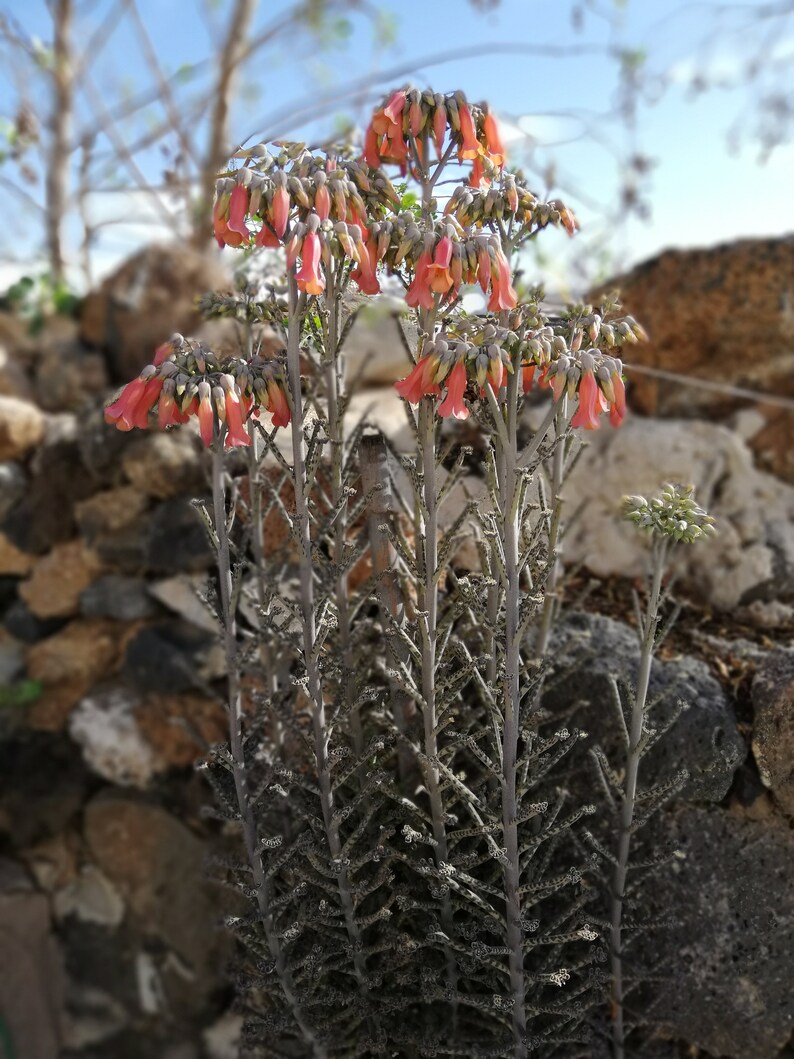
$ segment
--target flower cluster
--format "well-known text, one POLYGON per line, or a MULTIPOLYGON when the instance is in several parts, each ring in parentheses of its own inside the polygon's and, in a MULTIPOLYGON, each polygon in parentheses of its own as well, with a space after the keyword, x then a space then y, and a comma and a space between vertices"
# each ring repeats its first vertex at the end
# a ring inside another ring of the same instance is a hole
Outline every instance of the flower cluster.
POLYGON ((454 218, 443 219, 429 229, 406 210, 390 221, 382 221, 378 227, 384 234, 383 240, 387 248, 382 260, 393 273, 405 265, 413 272, 405 300, 411 308, 433 309, 437 294, 442 301, 455 297, 463 284, 479 284, 485 294, 490 291, 488 310, 494 312, 515 308, 518 298, 512 284, 511 269, 497 235, 484 232, 466 232, 454 218))
POLYGON ((551 389, 556 401, 565 396, 578 398, 578 406, 571 422, 572 426, 592 430, 600 427, 600 415, 608 410, 611 424, 616 427, 622 423, 626 412, 626 401, 622 361, 611 352, 627 343, 634 343, 647 337, 641 327, 630 316, 605 322, 602 316, 587 306, 576 309, 562 319, 526 330, 520 339, 511 339, 510 349, 521 357, 523 392, 529 392, 535 383, 551 389))
POLYGON ((366 228, 369 219, 379 219, 389 207, 399 207, 399 197, 387 177, 381 173, 371 173, 358 161, 341 153, 319 156, 313 154, 302 144, 292 144, 274 157, 261 145, 239 153, 246 161, 242 167, 221 177, 217 182, 213 218, 216 238, 220 245, 251 245, 276 247, 282 244, 291 219, 296 217, 304 221, 312 212, 322 221, 340 221, 366 228))
POLYGON ((157 406, 158 425, 162 429, 185 422, 196 415, 202 439, 208 447, 225 427, 225 447, 248 446, 251 440, 244 424, 251 415, 258 417, 260 409, 271 412, 273 426, 287 426, 291 416, 281 361, 255 356, 248 360, 235 357, 221 358, 198 343, 174 334, 170 341, 158 347, 152 364, 146 366, 138 377, 125 386, 116 400, 105 408, 105 420, 123 431, 148 427, 150 412, 157 406))
POLYGON ((571 237, 575 234, 577 223, 573 212, 559 200, 543 202, 519 182, 515 174, 503 173, 498 183, 486 188, 472 188, 462 184, 455 188, 444 210, 445 215, 454 216, 464 227, 473 225, 484 226, 512 220, 526 228, 540 229, 550 224, 563 227, 571 237))
POLYGON ((507 331, 489 323, 484 327, 467 334, 463 328, 458 334, 448 333, 425 341, 422 347, 422 355, 408 376, 394 385, 397 391, 408 403, 417 404, 423 396, 441 396, 443 386, 446 392, 437 413, 444 418, 450 416, 462 420, 468 418, 469 410, 464 399, 468 386, 472 386, 472 395, 483 395, 486 384, 496 393, 501 389, 505 373, 513 370, 509 354, 502 344, 507 331))
POLYGON ((694 486, 680 486, 668 483, 663 488, 661 496, 653 498, 649 501, 643 496, 627 496, 623 498, 624 516, 649 534, 689 543, 715 533, 714 519, 694 502, 694 486))
POLYGON ((497 176, 505 161, 505 151, 494 116, 483 106, 470 106, 462 92, 447 94, 424 92, 409 88, 394 91, 375 112, 365 135, 364 159, 374 170, 385 164, 397 164, 404 175, 413 161, 425 166, 429 161, 429 140, 433 141, 439 160, 445 154, 445 137, 449 131, 451 149, 457 148, 458 162, 472 161, 473 165, 470 183, 474 187, 489 183, 497 176))
POLYGON ((217 181, 213 219, 218 245, 270 247, 286 246, 288 267, 293 267, 300 258, 297 280, 299 289, 310 295, 319 295, 326 289, 326 270, 333 257, 352 264, 352 277, 364 294, 376 294, 381 290, 374 270, 388 248, 388 240, 381 237, 378 221, 391 208, 399 207, 399 196, 382 173, 370 174, 358 160, 340 156, 317 157, 298 143, 275 157, 259 146, 243 153, 248 164, 217 181))

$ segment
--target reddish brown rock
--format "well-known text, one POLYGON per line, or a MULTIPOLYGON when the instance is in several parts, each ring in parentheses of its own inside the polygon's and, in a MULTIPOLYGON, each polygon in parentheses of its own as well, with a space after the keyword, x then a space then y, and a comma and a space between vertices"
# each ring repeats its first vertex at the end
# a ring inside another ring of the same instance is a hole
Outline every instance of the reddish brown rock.
POLYGON ((43 440, 45 429, 45 416, 32 402, 14 396, 0 395, 0 460, 16 459, 24 456, 43 440))
POLYGON ((103 282, 99 290, 88 295, 83 303, 80 318, 80 336, 83 342, 106 352, 112 381, 125 382, 136 375, 144 365, 151 362, 154 350, 176 331, 187 334, 195 330, 201 319, 196 306, 196 298, 207 291, 221 289, 228 285, 228 275, 217 259, 207 254, 200 254, 183 245, 147 246, 125 262, 103 282))
POLYGON ((33 388, 28 377, 21 360, 6 348, 0 345, 0 394, 30 400, 34 398, 33 388))
POLYGON ((133 486, 120 486, 116 488, 101 491, 75 505, 75 517, 81 533, 90 541, 101 534, 116 531, 128 525, 144 512, 148 504, 147 496, 133 486))
POLYGON ((64 544, 56 545, 51 552, 36 562, 28 579, 19 586, 19 593, 33 613, 42 618, 71 616, 78 612, 80 595, 102 571, 102 563, 98 556, 79 539, 64 544))
POLYGON ((47 411, 79 410, 85 403, 87 398, 106 394, 109 384, 105 359, 101 354, 87 351, 76 342, 65 347, 48 349, 36 367, 35 380, 35 399, 47 411))
POLYGON ((217 911, 210 897, 204 869, 205 846, 190 830, 159 806, 133 798, 106 795, 94 798, 85 809, 84 836, 96 865, 118 890, 141 929, 162 941, 193 969, 211 966, 216 957, 217 939, 213 937, 212 924, 217 920, 217 911))
POLYGON ((204 755, 206 746, 226 741, 228 728, 225 709, 220 703, 201 695, 188 693, 179 695, 149 695, 134 710, 139 729, 165 767, 186 767, 204 755))
POLYGON ((61 729, 74 707, 93 685, 107 675, 117 663, 123 648, 121 630, 117 623, 95 619, 79 620, 70 623, 54 635, 32 646, 27 653, 27 671, 31 679, 41 682, 44 686, 43 693, 29 709, 28 720, 31 727, 52 731, 61 729))
MULTIPOLYGON (((794 237, 748 239, 700 250, 670 250, 607 282, 598 292, 619 289, 624 308, 646 328, 650 341, 626 349, 627 363, 651 367, 678 375, 779 395, 794 396, 794 237)), ((747 399, 709 389, 675 384, 674 380, 653 377, 628 369, 629 399, 633 408, 648 415, 679 416, 707 415, 718 418, 738 408, 748 408, 747 399)), ((763 466, 779 476, 794 482, 791 446, 779 437, 781 429, 791 437, 791 411, 779 409, 759 403, 757 407, 769 424, 751 444, 763 456, 763 466)))
POLYGON ((153 431, 136 438, 122 456, 122 467, 127 478, 140 492, 163 500, 184 493, 192 495, 206 491, 207 479, 202 459, 203 453, 200 439, 190 431, 176 429, 165 432, 153 431))
POLYGON ((13 575, 18 576, 28 574, 33 567, 36 560, 34 556, 20 550, 12 543, 4 533, 0 533, 0 575, 13 575))

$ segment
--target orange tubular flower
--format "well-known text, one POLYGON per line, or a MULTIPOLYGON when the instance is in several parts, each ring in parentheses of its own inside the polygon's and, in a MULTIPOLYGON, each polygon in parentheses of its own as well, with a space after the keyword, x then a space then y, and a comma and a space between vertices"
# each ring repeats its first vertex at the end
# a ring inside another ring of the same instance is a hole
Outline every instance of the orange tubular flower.
POLYGON ((241 406, 238 396, 233 388, 226 389, 225 403, 227 430, 225 444, 226 448, 250 446, 251 439, 244 427, 241 406))
POLYGON ((524 394, 530 392, 532 388, 536 369, 536 365, 531 364, 522 366, 522 389, 524 394))
POLYGON ((122 391, 118 399, 105 409, 104 416, 106 422, 115 424, 117 428, 125 432, 135 428, 146 429, 148 425, 148 413, 158 399, 164 380, 156 375, 155 377, 140 377, 127 384, 122 391))
POLYGON ((228 195, 222 195, 217 199, 213 212, 213 229, 216 241, 221 249, 225 246, 239 247, 243 241, 243 237, 239 232, 234 232, 228 227, 227 218, 227 213, 230 203, 228 195))
POLYGON ((231 192, 227 225, 229 231, 237 233, 247 241, 250 237, 250 232, 245 223, 245 219, 249 202, 249 192, 243 185, 237 184, 231 192))
POLYGON ((466 367, 464 361, 459 359, 446 379, 447 393, 445 398, 438 409, 438 414, 443 417, 452 416, 460 420, 468 419, 469 411, 465 404, 464 395, 467 383, 466 367))
POLYGON ((600 392, 592 367, 583 371, 578 393, 579 402, 577 410, 571 421, 571 426, 575 428, 582 427, 588 430, 598 429, 600 425, 599 421, 600 407, 600 392))
POLYGON ((479 188, 484 185, 489 187, 491 182, 485 174, 482 158, 479 154, 474 158, 472 172, 468 183, 470 187, 479 188))
POLYGON ((442 158, 443 148, 443 143, 446 131, 447 123, 447 118, 446 107, 442 104, 436 104, 433 120, 433 137, 436 148, 438 158, 442 158))
POLYGON ((619 370, 611 375, 611 381, 614 392, 614 398, 611 402, 610 407, 610 422, 613 427, 620 426, 626 414, 626 403, 625 388, 622 377, 619 370))
POLYGON ((431 258, 428 251, 424 251, 416 262, 415 275, 406 295, 406 304, 413 308, 421 307, 427 309, 432 309, 435 303, 432 289, 429 284, 429 270, 431 266, 431 258))
POLYGON ((267 223, 263 222, 261 227, 255 238, 254 242, 255 246, 260 247, 277 248, 281 245, 279 238, 267 223))
POLYGON ((517 304, 517 294, 511 283, 511 274, 509 262, 500 248, 496 253, 494 263, 496 267, 491 273, 492 292, 488 304, 488 311, 495 312, 513 309, 517 304))
POLYGON ((286 393, 280 384, 274 380, 270 380, 267 385, 268 402, 265 409, 272 414, 272 420, 273 426, 280 427, 285 427, 290 423, 291 417, 291 412, 286 393))
POLYGON ((325 172, 321 171, 315 175, 315 185, 314 208, 321 221, 327 220, 330 214, 331 203, 330 194, 326 184, 326 176, 325 172))
POLYGON ((351 276, 363 294, 374 295, 380 293, 380 287, 376 273, 376 267, 378 259, 377 252, 377 246, 372 242, 366 245, 362 242, 358 244, 357 260, 360 266, 352 272, 351 276))
POLYGON ((498 394, 502 386, 504 378, 504 365, 501 359, 497 357, 492 357, 489 361, 487 379, 494 393, 498 394))
POLYGON ((394 384, 398 394, 411 404, 417 404, 423 396, 436 396, 441 392, 438 386, 434 381, 434 377, 438 364, 437 358, 431 354, 421 358, 406 378, 394 384))
POLYGON ((365 161, 370 168, 377 169, 380 165, 380 159, 378 135, 375 129, 374 124, 370 124, 366 131, 364 143, 364 149, 363 156, 365 161))
POLYGON ((181 423, 187 422, 189 416, 181 412, 175 400, 173 390, 173 383, 169 388, 167 380, 160 395, 158 405, 158 426, 162 429, 181 423))
POLYGON ((299 289, 310 295, 320 295, 325 289, 325 280, 320 270, 322 248, 319 236, 315 231, 309 231, 305 235, 301 252, 302 266, 296 277, 299 289))
POLYGON ((477 138, 476 131, 470 108, 465 104, 459 104, 458 110, 460 125, 460 129, 463 140, 458 156, 460 161, 477 159, 483 150, 477 138))
POLYGON ((415 99, 411 104, 409 110, 409 118, 411 134, 416 139, 419 135, 422 127, 422 120, 423 116, 420 103, 415 99))
POLYGON ((489 111, 485 116, 483 126, 483 132, 488 155, 493 163, 500 167, 504 164, 506 153, 495 118, 489 111))
POLYGON ((444 235, 435 248, 432 264, 428 264, 427 277, 430 288, 434 293, 446 294, 453 285, 453 280, 450 270, 452 255, 452 242, 451 237, 444 235))
POLYGON ((477 278, 480 286, 484 294, 487 293, 488 287, 491 281, 491 258, 487 246, 481 245, 478 252, 478 263, 477 278))
POLYGON ((288 216, 290 207, 290 196, 285 186, 278 186, 274 193, 271 211, 272 227, 277 237, 281 239, 285 232, 288 220, 288 216))
POLYGON ((200 427, 200 433, 203 443, 208 447, 212 444, 215 421, 215 416, 211 399, 211 386, 203 380, 198 385, 198 396, 199 400, 197 414, 200 427))

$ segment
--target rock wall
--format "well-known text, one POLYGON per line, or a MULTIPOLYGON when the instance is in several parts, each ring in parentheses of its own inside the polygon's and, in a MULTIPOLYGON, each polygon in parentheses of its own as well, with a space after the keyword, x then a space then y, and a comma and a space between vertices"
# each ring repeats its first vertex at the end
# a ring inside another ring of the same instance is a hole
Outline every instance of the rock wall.
MULTIPOLYGON (((0 332, 25 348, 0 366, 0 965, 16 972, 0 975, 0 1016, 20 1055, 46 1059, 232 1059, 240 1020, 229 1012, 231 943, 218 926, 239 905, 209 880, 206 854, 224 849, 231 838, 203 811, 211 799, 192 766, 207 744, 224 738, 225 716, 218 694, 223 673, 212 624, 198 596, 211 573, 211 555, 190 499, 207 491, 206 455, 193 432, 122 434, 102 423, 101 400, 119 365, 105 354, 98 323, 94 351, 69 329, 37 343, 0 319, 0 332)), ((633 419, 617 435, 603 430, 581 460, 577 487, 592 498, 588 513, 565 543, 570 559, 589 565, 605 586, 642 570, 642 551, 624 538, 608 499, 656 485, 650 479, 693 466, 707 478, 726 524, 716 549, 689 578, 690 589, 723 613, 697 638, 696 619, 654 674, 654 693, 693 703, 679 731, 648 766, 661 771, 685 760, 695 778, 664 820, 670 838, 688 858, 658 902, 696 911, 697 924, 667 938, 665 956, 674 967, 653 1020, 660 1033, 659 1055, 694 1054, 756 1059, 781 1057, 792 1028, 794 1002, 783 984, 792 928, 790 819, 794 809, 791 601, 793 597, 792 491, 758 470, 741 438, 712 423, 633 419), (725 1021, 736 1014, 738 1029, 728 1034, 725 1021)), ((561 712, 576 701, 584 712, 578 722, 609 742, 602 720, 606 663, 631 676, 636 650, 630 628, 596 614, 571 616, 555 642, 555 666, 574 675, 558 686, 561 712)), ((353 412, 373 414, 398 445, 411 436, 389 380, 402 374, 406 361, 388 321, 352 332, 367 388, 355 398, 353 412)), ((125 345, 124 362, 140 366, 163 333, 125 345)))
MULTIPOLYGON (((738 409, 748 409, 748 400, 716 390, 683 385, 684 376, 779 396, 794 397, 794 235, 780 238, 747 239, 700 250, 669 250, 610 280, 600 291, 619 289, 624 306, 648 331, 650 342, 632 347, 627 361, 681 375, 682 384, 638 372, 629 374, 631 406, 645 415, 725 419, 738 409)), ((765 404, 761 398, 755 406, 756 418, 750 443, 762 468, 794 483, 794 458, 791 443, 793 410, 765 404)))

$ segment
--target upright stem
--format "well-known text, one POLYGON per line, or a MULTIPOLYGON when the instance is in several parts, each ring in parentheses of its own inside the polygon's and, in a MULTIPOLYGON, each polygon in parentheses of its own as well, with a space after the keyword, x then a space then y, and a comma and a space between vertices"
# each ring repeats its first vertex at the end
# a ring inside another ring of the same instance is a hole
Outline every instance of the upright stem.
MULTIPOLYGON (((361 438, 360 458, 362 489, 365 496, 372 493, 367 516, 369 542, 373 575, 376 581, 384 633, 388 634, 391 620, 402 626, 405 620, 405 607, 398 574, 395 569, 396 555, 388 536, 382 529, 383 525, 392 523, 394 518, 393 497, 387 462, 388 452, 383 434, 367 434, 361 438)), ((412 701, 406 692, 394 685, 391 692, 392 708, 396 728, 402 736, 406 732, 412 701)), ((397 748, 398 774, 401 781, 405 781, 411 771, 413 756, 409 747, 401 742, 397 748)), ((399 641, 390 647, 402 664, 408 665, 410 657, 408 648, 399 641)))
MULTIPOLYGON (((327 277, 326 302, 328 309, 326 364, 325 368, 329 440, 331 448, 331 500, 335 511, 343 498, 344 428, 339 406, 341 374, 341 364, 337 353, 338 329, 338 309, 334 269, 332 261, 326 269, 327 277)), ((347 573, 338 572, 335 581, 335 594, 342 672, 343 697, 345 702, 352 703, 356 699, 353 679, 354 665, 352 653, 347 573)), ((338 569, 343 562, 347 529, 346 503, 334 522, 333 561, 338 569)), ((355 708, 351 715, 351 730, 355 754, 360 757, 365 748, 359 708, 355 708)))
POLYGON ((502 500, 502 532, 506 583, 504 604, 505 608, 504 673, 503 679, 504 723, 502 747, 503 772, 502 783, 502 822, 506 855, 503 864, 506 905, 506 943, 509 950, 509 971, 512 1000, 512 1022, 515 1058, 522 1059, 526 1056, 525 1035, 526 1031, 524 959, 520 895, 520 863, 518 837, 517 763, 519 734, 521 651, 519 624, 520 587, 519 579, 520 543, 522 514, 519 503, 520 482, 517 465, 517 412, 520 369, 508 376, 506 400, 506 418, 507 444, 499 443, 502 451, 500 463, 504 473, 502 500))
POLYGON ((217 438, 212 457, 212 482, 214 526, 218 542, 217 555, 227 683, 230 751, 235 789, 241 820, 248 862, 251 869, 257 904, 268 948, 274 961, 281 987, 294 1019, 315 1059, 327 1059, 326 1050, 304 1018, 296 995, 295 986, 287 965, 270 909, 269 887, 263 866, 258 833, 250 801, 243 738, 243 723, 241 689, 237 650, 236 616, 232 608, 232 577, 224 484, 222 438, 217 438))
MULTIPOLYGON (((339 863, 342 849, 338 822, 334 814, 334 799, 329 758, 330 734, 327 723, 318 653, 315 649, 316 637, 315 598, 309 514, 306 492, 306 470, 300 366, 300 317, 295 273, 293 268, 289 273, 289 312, 287 354, 288 377, 292 401, 292 431, 295 507, 295 518, 298 523, 300 598, 303 650, 308 696, 311 704, 314 747, 322 813, 328 847, 332 860, 339 863)), ((362 994, 367 992, 365 960, 361 952, 361 944, 347 870, 339 864, 337 882, 356 974, 362 994)))
POLYGON ((565 447, 564 434, 567 423, 567 396, 563 395, 557 407, 555 418, 555 446, 552 458, 552 488, 551 505, 552 511, 549 532, 549 561, 551 566, 545 586, 543 608, 536 643, 536 654, 540 659, 545 655, 557 605, 557 590, 562 567, 560 540, 560 534, 562 507, 561 491, 565 465, 565 447))
POLYGON ((642 632, 641 655, 635 696, 632 708, 625 772, 625 786, 620 815, 618 849, 613 881, 610 936, 612 987, 613 1047, 614 1059, 624 1059, 625 1051, 623 968, 621 931, 625 888, 631 841, 631 829, 634 815, 640 755, 639 746, 643 731, 646 703, 654 651, 662 579, 667 553, 666 541, 655 540, 653 551, 653 564, 650 589, 642 632))
MULTIPOLYGON (((446 823, 440 787, 440 775, 437 765, 438 745, 436 729, 438 721, 436 702, 436 668, 438 593, 436 577, 438 530, 436 465, 435 452, 435 412, 432 399, 423 397, 419 409, 419 440, 422 462, 422 514, 421 539, 423 580, 419 587, 420 616, 419 621, 421 643, 424 746, 424 778, 430 802, 436 864, 439 868, 448 861, 446 823)), ((447 890, 442 900, 442 923, 446 934, 451 938, 454 930, 450 897, 447 890)), ((457 970, 453 951, 446 948, 448 982, 454 997, 457 992, 457 970)))

